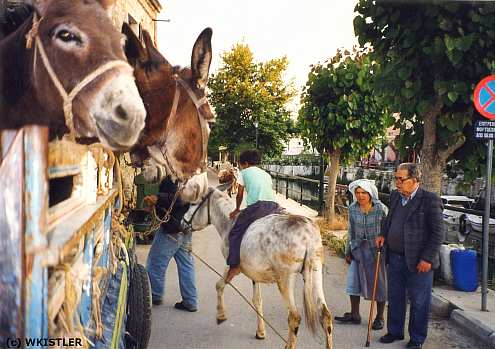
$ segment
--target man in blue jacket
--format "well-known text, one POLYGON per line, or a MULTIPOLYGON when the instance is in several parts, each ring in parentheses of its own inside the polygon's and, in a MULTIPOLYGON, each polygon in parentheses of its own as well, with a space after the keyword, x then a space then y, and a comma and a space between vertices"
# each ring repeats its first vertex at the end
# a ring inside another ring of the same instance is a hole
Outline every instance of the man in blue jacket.
POLYGON ((191 253, 192 245, 192 234, 182 232, 181 221, 189 207, 188 203, 182 201, 179 197, 175 198, 177 194, 178 188, 177 184, 172 181, 168 176, 161 182, 158 195, 151 195, 144 198, 145 202, 150 206, 156 206, 156 210, 157 214, 161 219, 165 219, 166 211, 172 207, 168 221, 162 223, 159 230, 156 233, 149 253, 146 266, 150 280, 152 295, 152 301, 154 305, 162 305, 165 286, 165 276, 168 265, 171 259, 175 259, 177 266, 179 281, 180 292, 182 297, 182 301, 175 304, 176 309, 192 312, 196 312, 198 306, 197 302, 198 300, 195 276, 194 258, 191 253))
POLYGON ((408 328, 410 340, 406 348, 415 349, 421 349, 427 336, 429 312, 433 279, 433 270, 439 267, 439 250, 444 238, 444 231, 442 215, 443 205, 439 196, 420 188, 421 171, 416 163, 402 163, 397 169, 395 176, 397 191, 393 191, 390 196, 390 211, 382 226, 381 234, 376 239, 377 246, 387 245, 388 277, 388 310, 387 323, 388 333, 379 339, 381 343, 389 343, 404 339, 404 332, 406 309, 406 295, 410 301, 410 315, 408 328))

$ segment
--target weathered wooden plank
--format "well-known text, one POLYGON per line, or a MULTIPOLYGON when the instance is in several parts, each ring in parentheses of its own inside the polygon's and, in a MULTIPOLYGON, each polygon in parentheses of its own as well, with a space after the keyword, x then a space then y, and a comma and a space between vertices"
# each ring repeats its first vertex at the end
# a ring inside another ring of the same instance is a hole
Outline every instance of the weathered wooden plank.
POLYGON ((104 238, 103 253, 99 263, 99 265, 105 268, 108 268, 109 264, 109 247, 111 236, 111 230, 112 208, 110 207, 105 211, 104 226, 104 238))
MULTIPOLYGON (((81 301, 79 307, 79 311, 82 325, 85 327, 88 326, 91 319, 92 295, 92 282, 91 278, 84 281, 82 285, 82 290, 81 301)), ((93 276, 93 268, 94 246, 94 241, 95 231, 93 230, 86 235, 83 262, 89 271, 89 275, 93 276)))
POLYGON ((4 130, 0 131, 0 160, 4 158, 7 154, 9 150, 9 149, 13 142, 17 134, 17 130, 4 130))
POLYGON ((24 205, 23 194, 24 156, 23 141, 24 133, 21 129, 14 138, 12 133, 8 134, 9 142, 6 142, 6 138, 2 136, 2 143, 9 146, 2 147, 6 152, 3 160, 0 164, 0 290, 0 348, 4 345, 7 338, 22 337, 23 331, 23 281, 23 236, 24 226, 22 217, 24 205))
POLYGON ((107 208, 112 206, 115 198, 119 194, 113 189, 107 196, 100 196, 95 204, 83 206, 73 213, 65 217, 51 230, 48 233, 49 246, 45 254, 44 264, 49 265, 56 265, 63 260, 65 255, 70 255, 74 248, 79 242, 84 235, 93 230, 96 225, 103 220, 104 213, 107 208))
POLYGON ((54 206, 49 208, 48 213, 49 213, 48 218, 48 231, 53 230, 58 223, 62 221, 83 206, 85 202, 82 198, 76 197, 72 197, 54 206))
POLYGON ((24 168, 25 186, 24 190, 25 210, 25 253, 26 263, 25 267, 26 273, 26 320, 25 331, 26 337, 37 338, 46 338, 48 334, 48 313, 47 309, 48 287, 48 272, 42 263, 42 256, 38 253, 46 249, 47 245, 46 234, 46 225, 48 205, 47 163, 48 157, 48 131, 47 127, 29 126, 24 128, 25 135, 24 140, 24 151, 25 155, 24 168))
POLYGON ((63 140, 60 140, 49 143, 49 149, 48 166, 50 179, 79 174, 81 170, 80 165, 82 160, 88 151, 88 147, 86 146, 63 140))

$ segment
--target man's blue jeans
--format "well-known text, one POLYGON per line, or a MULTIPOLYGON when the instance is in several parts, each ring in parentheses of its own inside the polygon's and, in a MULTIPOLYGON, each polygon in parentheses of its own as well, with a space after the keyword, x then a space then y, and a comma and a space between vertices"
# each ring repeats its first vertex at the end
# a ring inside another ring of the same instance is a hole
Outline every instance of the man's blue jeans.
POLYGON ((180 291, 184 305, 192 307, 197 307, 197 290, 195 284, 195 279, 194 258, 190 252, 192 233, 184 234, 180 233, 164 234, 161 229, 156 232, 147 260, 147 269, 151 284, 152 296, 154 300, 160 300, 164 297, 165 276, 168 265, 172 257, 175 259, 177 265, 180 291))
POLYGON ((410 340, 416 344, 423 344, 427 336, 430 304, 433 279, 433 270, 426 273, 411 272, 407 267, 404 256, 389 252, 388 277, 388 304, 387 321, 388 333, 397 336, 403 336, 404 332, 406 309, 406 297, 408 296, 410 303, 410 314, 408 330, 409 330, 410 340))

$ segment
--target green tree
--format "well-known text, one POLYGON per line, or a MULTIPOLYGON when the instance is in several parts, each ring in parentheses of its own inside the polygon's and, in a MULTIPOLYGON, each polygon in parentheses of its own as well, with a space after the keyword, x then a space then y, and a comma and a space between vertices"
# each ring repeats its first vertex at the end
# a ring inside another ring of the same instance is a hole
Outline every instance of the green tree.
POLYGON ((312 66, 302 97, 302 104, 299 114, 299 126, 303 137, 308 141, 319 151, 328 153, 330 161, 329 188, 327 197, 329 220, 333 221, 335 214, 335 189, 340 163, 358 159, 370 152, 373 147, 380 142, 380 138, 384 136, 390 118, 384 109, 375 99, 371 83, 378 68, 364 49, 354 49, 353 53, 339 50, 335 56, 325 63, 312 66))
POLYGON ((355 10, 358 14, 354 20, 355 31, 361 45, 369 43, 373 46, 373 56, 382 68, 375 87, 377 92, 392 111, 401 113, 396 125, 401 129, 401 143, 421 151, 421 161, 424 174, 423 183, 428 190, 440 193, 442 176, 449 160, 458 158, 468 172, 480 167, 472 165, 479 162, 479 144, 472 139, 472 123, 477 114, 473 108, 472 97, 475 83, 495 70, 495 3, 483 3, 439 2, 434 3, 418 2, 403 3, 386 1, 360 0, 355 10), (470 151, 461 151, 464 144, 470 151))
POLYGON ((255 122, 258 122, 258 147, 262 153, 271 156, 279 155, 283 149, 283 141, 287 140, 293 127, 289 112, 286 107, 287 103, 296 95, 292 84, 285 83, 283 77, 288 65, 288 61, 286 57, 274 59, 264 62, 255 62, 250 48, 245 44, 236 44, 231 51, 226 52, 222 55, 223 65, 209 80, 209 99, 216 111, 217 119, 210 136, 209 147, 209 154, 215 156, 219 145, 226 145, 230 151, 238 152, 246 147, 255 148, 256 134, 255 122))

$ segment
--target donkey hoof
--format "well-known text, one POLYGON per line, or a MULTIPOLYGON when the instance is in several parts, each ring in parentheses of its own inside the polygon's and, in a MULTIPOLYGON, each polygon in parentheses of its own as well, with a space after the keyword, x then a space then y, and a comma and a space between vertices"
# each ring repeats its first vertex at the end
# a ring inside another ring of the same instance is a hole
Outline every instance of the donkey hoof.
POLYGON ((265 334, 259 335, 261 334, 256 333, 255 338, 259 340, 264 340, 265 338, 265 334))
POLYGON ((217 325, 219 325, 227 320, 226 318, 217 318, 217 325))

